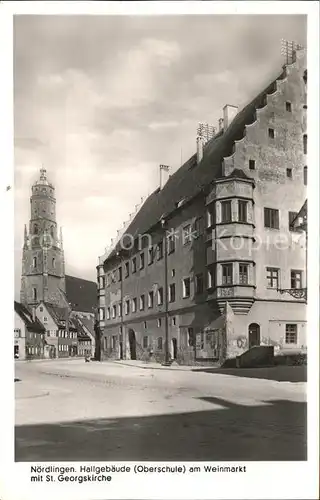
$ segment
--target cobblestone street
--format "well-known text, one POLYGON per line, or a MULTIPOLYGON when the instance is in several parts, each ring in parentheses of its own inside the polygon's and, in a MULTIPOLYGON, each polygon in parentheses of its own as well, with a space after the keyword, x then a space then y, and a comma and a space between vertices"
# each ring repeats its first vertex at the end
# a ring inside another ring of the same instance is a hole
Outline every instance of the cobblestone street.
MULTIPOLYGON (((292 460, 306 460, 306 383, 281 381, 263 378, 253 371, 251 377, 225 373, 170 369, 157 369, 150 367, 129 366, 118 363, 86 363, 82 360, 16 362, 16 461, 106 460, 292 460)), ((302 367, 284 367, 295 381, 302 367)), ((275 369, 270 367, 269 374, 275 369)))

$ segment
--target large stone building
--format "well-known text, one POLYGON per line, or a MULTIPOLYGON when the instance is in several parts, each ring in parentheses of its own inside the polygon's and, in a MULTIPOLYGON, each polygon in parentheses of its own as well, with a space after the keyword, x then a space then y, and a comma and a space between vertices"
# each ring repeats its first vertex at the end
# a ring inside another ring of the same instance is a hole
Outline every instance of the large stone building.
POLYGON ((65 357, 78 355, 83 353, 83 329, 89 337, 85 342, 90 342, 90 347, 94 352, 95 346, 94 319, 97 302, 96 283, 73 276, 65 275, 65 263, 61 228, 58 236, 58 228, 56 220, 56 203, 54 186, 48 181, 45 169, 41 169, 39 179, 33 184, 30 201, 31 207, 31 217, 29 223, 29 230, 25 225, 24 236, 24 243, 22 253, 21 303, 35 313, 46 329, 45 357, 65 357), (78 350, 78 340, 77 329, 75 325, 79 326, 81 348, 78 350), (79 321, 74 321, 75 317, 79 321))
POLYGON ((115 357, 164 360, 166 353, 183 364, 206 359, 223 361, 236 356, 257 345, 275 345, 275 352, 306 349, 306 303, 303 293, 290 293, 304 288, 306 283, 304 234, 292 228, 291 223, 306 198, 307 150, 306 110, 307 95, 306 82, 307 76, 305 51, 299 50, 293 56, 292 62, 283 67, 273 82, 240 112, 235 106, 225 105, 218 132, 206 142, 201 134, 197 141, 197 152, 170 177, 167 182, 147 198, 121 237, 99 260, 98 268, 99 319, 102 358, 115 357))

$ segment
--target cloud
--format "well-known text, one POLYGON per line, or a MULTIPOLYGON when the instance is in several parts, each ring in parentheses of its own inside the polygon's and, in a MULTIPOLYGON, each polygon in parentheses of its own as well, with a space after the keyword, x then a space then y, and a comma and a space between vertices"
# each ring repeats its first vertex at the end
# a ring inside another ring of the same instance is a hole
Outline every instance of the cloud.
POLYGON ((66 258, 66 268, 80 276, 96 280, 96 260, 143 196, 157 188, 159 163, 169 164, 173 171, 195 151, 195 131, 199 121, 207 121, 215 125, 226 102, 241 104, 259 92, 271 73, 280 66, 280 39, 284 37, 305 44, 306 20, 301 16, 14 16, 15 213, 15 270, 17 290, 20 281, 23 226, 29 221, 30 188, 43 164, 56 189, 58 224, 63 226, 66 258))
POLYGON ((157 130, 165 128, 174 128, 178 126, 179 126, 179 122, 175 121, 169 121, 165 122, 153 122, 148 125, 148 127, 152 130, 157 130))

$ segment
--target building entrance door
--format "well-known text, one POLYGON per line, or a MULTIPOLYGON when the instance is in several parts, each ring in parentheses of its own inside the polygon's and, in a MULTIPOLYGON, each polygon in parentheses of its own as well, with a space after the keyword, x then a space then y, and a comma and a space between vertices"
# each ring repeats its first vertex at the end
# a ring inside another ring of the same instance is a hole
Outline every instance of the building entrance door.
POLYGON ((172 355, 174 360, 178 359, 177 358, 177 340, 176 338, 172 338, 172 355))
POLYGON ((260 327, 258 324, 254 323, 253 323, 249 325, 249 349, 252 347, 260 345, 260 327))
POLYGON ((130 356, 131 360, 136 360, 136 340, 135 333, 131 328, 129 331, 129 338, 130 356))

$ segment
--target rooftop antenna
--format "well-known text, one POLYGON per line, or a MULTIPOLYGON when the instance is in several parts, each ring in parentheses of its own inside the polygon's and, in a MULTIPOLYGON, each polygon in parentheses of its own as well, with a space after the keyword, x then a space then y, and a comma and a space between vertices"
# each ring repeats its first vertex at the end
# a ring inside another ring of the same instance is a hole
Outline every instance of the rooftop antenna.
POLYGON ((294 41, 289 41, 285 39, 281 39, 281 55, 284 57, 286 66, 295 62, 296 51, 299 50, 303 49, 303 46, 294 41))

